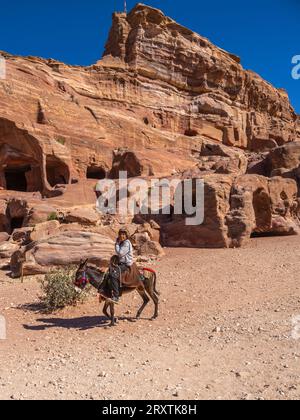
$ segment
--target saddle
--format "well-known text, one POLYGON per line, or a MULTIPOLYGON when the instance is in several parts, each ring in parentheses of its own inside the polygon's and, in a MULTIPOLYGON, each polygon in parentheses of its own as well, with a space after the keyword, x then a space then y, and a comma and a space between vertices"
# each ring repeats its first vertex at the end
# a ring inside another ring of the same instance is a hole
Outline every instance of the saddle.
MULTIPOLYGON (((129 266, 127 271, 122 273, 121 275, 120 282, 120 295, 122 295, 122 288, 131 288, 135 289, 136 288, 142 283, 141 274, 136 264, 134 263, 130 268, 129 266)), ((98 290, 100 295, 105 298, 111 298, 111 286, 108 272, 107 272, 103 283, 101 289, 98 290)))
POLYGON ((141 274, 136 264, 134 263, 130 268, 129 266, 127 271, 122 273, 120 280, 120 283, 121 287, 131 288, 135 288, 139 286, 141 283, 141 274))

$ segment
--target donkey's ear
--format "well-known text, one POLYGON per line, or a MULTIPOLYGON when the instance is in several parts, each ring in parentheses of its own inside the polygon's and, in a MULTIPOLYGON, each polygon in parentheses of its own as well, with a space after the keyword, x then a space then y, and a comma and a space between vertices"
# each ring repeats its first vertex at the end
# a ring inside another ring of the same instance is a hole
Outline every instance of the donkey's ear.
POLYGON ((80 268, 81 268, 85 267, 88 261, 88 259, 85 260, 81 259, 80 262, 80 268))

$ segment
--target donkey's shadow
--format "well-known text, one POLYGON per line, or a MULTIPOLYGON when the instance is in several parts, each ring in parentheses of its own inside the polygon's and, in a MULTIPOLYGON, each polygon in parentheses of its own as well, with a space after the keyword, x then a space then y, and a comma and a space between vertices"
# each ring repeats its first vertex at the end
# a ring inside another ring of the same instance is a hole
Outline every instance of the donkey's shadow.
MULTIPOLYGON (((80 331, 83 331, 98 328, 102 328, 106 327, 110 325, 110 320, 103 316, 88 316, 82 317, 69 319, 59 318, 45 318, 37 319, 37 323, 38 322, 42 324, 33 326, 23 324, 24 329, 34 331, 42 331, 53 328, 62 328, 70 330, 73 329, 80 331)), ((131 318, 119 317, 117 321, 124 321, 135 322, 136 320, 135 318, 131 318)))

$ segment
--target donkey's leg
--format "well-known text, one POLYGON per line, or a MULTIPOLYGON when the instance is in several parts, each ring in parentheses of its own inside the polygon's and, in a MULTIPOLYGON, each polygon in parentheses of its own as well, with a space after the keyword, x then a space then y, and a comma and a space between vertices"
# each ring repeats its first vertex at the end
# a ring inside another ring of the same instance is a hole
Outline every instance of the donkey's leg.
POLYGON ((137 289, 138 293, 139 293, 143 300, 143 304, 139 310, 136 316, 136 317, 138 320, 141 316, 145 308, 150 301, 149 297, 148 297, 146 292, 145 289, 137 289))
POLYGON ((146 290, 149 295, 153 301, 155 306, 155 310, 152 320, 157 319, 159 314, 159 298, 155 291, 154 290, 153 283, 146 285, 146 290))
POLYGON ((153 318, 152 318, 153 320, 158 318, 159 312, 159 299, 155 293, 152 294, 154 295, 150 295, 153 301, 155 306, 155 310, 153 318))

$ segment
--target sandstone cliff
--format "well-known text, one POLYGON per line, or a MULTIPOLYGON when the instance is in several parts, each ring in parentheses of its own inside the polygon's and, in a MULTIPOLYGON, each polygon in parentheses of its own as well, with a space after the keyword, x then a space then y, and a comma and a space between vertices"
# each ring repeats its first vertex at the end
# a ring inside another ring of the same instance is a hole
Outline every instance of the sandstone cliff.
MULTIPOLYGON (((27 253, 28 237, 33 227, 57 217, 60 223, 59 240, 75 238, 83 228, 101 234, 96 228, 111 224, 113 237, 121 221, 113 218, 109 221, 93 213, 94 198, 93 187, 97 179, 117 178, 119 170, 127 170, 130 177, 155 177, 205 178, 205 222, 201 227, 186 228, 184 218, 159 219, 155 235, 143 232, 136 235, 139 253, 162 254, 158 240, 167 245, 219 247, 224 246, 241 246, 254 234, 293 234, 299 230, 299 148, 300 132, 299 117, 295 113, 284 90, 275 88, 255 73, 243 69, 239 58, 215 46, 208 40, 180 25, 156 9, 138 3, 129 14, 115 12, 111 29, 102 59, 88 67, 72 66, 49 59, 16 56, 2 52, 6 60, 6 80, 0 80, 0 190, 0 228, 4 244, 1 253, 7 259, 21 244, 21 257, 29 264, 35 264, 31 256, 36 244, 35 238, 27 253), (68 234, 68 229, 77 234, 68 234)), ((52 231, 43 240, 43 249, 50 247, 52 231)), ((90 245, 88 238, 85 243, 87 251, 90 245)))
POLYGON ((290 104, 287 94, 282 90, 277 90, 257 75, 242 68, 237 57, 214 46, 206 39, 179 25, 158 10, 139 4, 128 14, 114 14, 113 23, 103 58, 95 65, 86 68, 66 65, 55 61, 31 57, 17 57, 3 52, 7 65, 7 79, 0 83, 0 187, 40 192, 49 196, 54 195, 53 189, 56 184, 68 184, 86 178, 98 179, 110 174, 113 166, 116 171, 121 160, 132 176, 147 175, 166 175, 193 167, 198 162, 195 157, 201 148, 203 138, 212 139, 225 144, 255 151, 269 149, 297 138, 297 117, 290 104), (159 162, 163 152, 164 166, 159 162))

